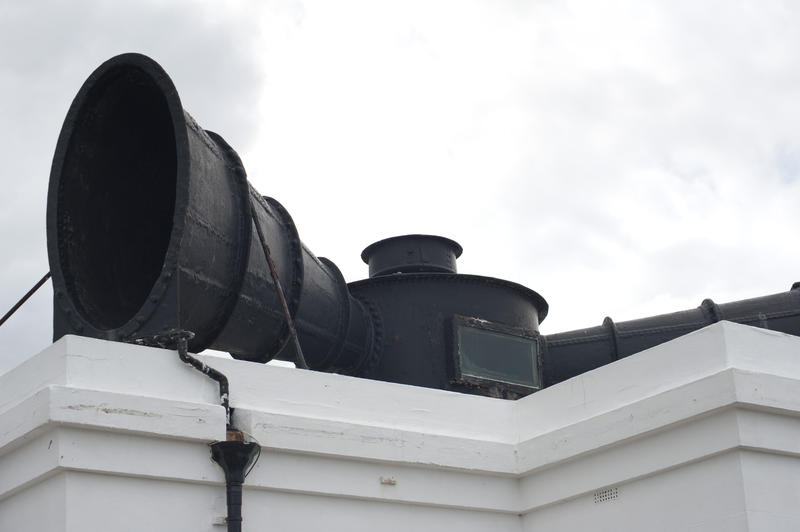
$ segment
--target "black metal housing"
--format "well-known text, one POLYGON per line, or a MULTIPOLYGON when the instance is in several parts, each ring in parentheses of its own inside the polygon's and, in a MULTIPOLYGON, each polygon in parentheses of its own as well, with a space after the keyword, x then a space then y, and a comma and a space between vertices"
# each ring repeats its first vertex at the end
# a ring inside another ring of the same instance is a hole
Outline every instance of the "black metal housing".
POLYGON ((397 237, 392 237, 373 243, 363 250, 360 258, 369 265, 369 278, 390 274, 428 272, 457 273, 456 259, 462 254, 462 248, 457 242, 443 237, 431 235, 406 235, 397 237))
MULTIPOLYGON (((519 284, 489 277, 456 274, 454 259, 449 273, 442 273, 442 261, 431 261, 431 271, 426 271, 424 262, 417 260, 418 255, 406 251, 441 247, 457 256, 461 249, 454 241, 431 235, 408 235, 384 240, 367 248, 361 256, 366 261, 374 260, 379 246, 386 256, 396 258, 410 255, 414 273, 371 274, 371 278, 348 284, 350 292, 372 310, 381 322, 381 333, 376 344, 378 351, 372 364, 362 375, 373 379, 503 397, 517 397, 521 393, 516 387, 497 382, 489 383, 467 382, 457 378, 453 362, 454 343, 453 320, 455 316, 463 316, 520 330, 529 335, 538 335, 538 326, 547 314, 548 305, 539 294, 519 284)), ((382 271, 397 271, 399 260, 393 260, 395 267, 375 269, 382 271)))

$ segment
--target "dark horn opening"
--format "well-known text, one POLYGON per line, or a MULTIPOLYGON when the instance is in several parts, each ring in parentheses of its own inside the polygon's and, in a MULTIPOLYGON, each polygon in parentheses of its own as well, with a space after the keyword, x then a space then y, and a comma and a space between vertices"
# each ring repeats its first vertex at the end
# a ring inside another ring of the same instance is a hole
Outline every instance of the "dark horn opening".
POLYGON ((143 305, 162 269, 171 233, 176 192, 177 159, 174 126, 167 100, 151 75, 138 68, 125 65, 109 70, 90 88, 75 117, 61 172, 57 218, 61 263, 66 285, 84 318, 99 329, 113 329, 128 322, 143 305))

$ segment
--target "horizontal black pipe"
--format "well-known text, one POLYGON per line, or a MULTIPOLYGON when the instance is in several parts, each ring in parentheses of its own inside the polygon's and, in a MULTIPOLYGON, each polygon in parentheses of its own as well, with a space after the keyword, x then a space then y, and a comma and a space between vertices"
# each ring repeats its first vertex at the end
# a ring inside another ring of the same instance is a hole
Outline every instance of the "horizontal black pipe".
POLYGON ((725 320, 800 336, 800 283, 795 283, 790 291, 718 305, 710 299, 704 300, 700 306, 693 309, 616 323, 608 318, 599 326, 543 336, 544 385, 549 386, 622 358, 629 356, 722 320, 725 320))

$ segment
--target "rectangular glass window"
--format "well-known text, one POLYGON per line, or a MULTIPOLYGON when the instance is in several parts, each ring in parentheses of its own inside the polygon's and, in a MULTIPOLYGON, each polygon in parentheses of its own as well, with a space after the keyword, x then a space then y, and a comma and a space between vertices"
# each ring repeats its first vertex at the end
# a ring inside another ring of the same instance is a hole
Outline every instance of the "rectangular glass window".
POLYGON ((505 384, 521 386, 525 388, 538 389, 540 385, 536 335, 526 331, 517 330, 494 323, 456 316, 454 322, 457 342, 456 363, 456 379, 477 384, 505 384))

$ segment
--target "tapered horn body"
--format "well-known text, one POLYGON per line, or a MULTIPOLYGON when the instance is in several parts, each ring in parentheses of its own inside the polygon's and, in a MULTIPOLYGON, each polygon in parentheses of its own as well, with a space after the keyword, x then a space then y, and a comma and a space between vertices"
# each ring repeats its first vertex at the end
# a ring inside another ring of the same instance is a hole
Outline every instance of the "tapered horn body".
POLYGON ((195 351, 211 348, 229 351, 239 358, 265 362, 283 350, 284 358, 294 355, 285 349, 289 329, 265 254, 254 227, 252 214, 258 218, 309 366, 324 369, 354 370, 367 360, 372 348, 372 326, 364 306, 349 295, 343 278, 333 263, 315 257, 301 242, 290 216, 277 201, 263 197, 250 186, 238 154, 218 135, 204 130, 185 112, 172 81, 156 62, 140 54, 123 54, 103 63, 85 82, 70 107, 59 138, 51 171, 47 211, 48 252, 54 287, 54 339, 69 333, 123 341, 160 334, 172 329, 187 329, 197 334, 189 347, 195 351))

